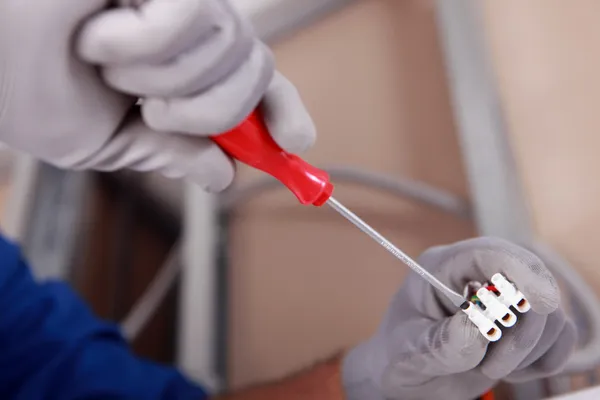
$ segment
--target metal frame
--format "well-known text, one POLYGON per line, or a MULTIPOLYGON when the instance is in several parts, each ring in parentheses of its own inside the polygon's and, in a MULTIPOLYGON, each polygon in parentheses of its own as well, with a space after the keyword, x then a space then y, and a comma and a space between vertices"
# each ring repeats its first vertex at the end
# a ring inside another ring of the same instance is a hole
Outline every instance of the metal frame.
POLYGON ((4 211, 4 234, 20 244, 30 263, 32 271, 37 278, 55 278, 70 279, 81 241, 85 237, 84 226, 81 222, 86 210, 89 176, 88 172, 67 171, 42 163, 27 155, 18 155, 12 169, 11 184, 7 205, 4 211))
POLYGON ((498 236, 519 242, 530 241, 533 237, 528 206, 522 193, 520 183, 508 137, 496 84, 488 57, 478 14, 480 3, 468 0, 453 1, 437 0, 437 13, 441 44, 444 52, 448 79, 462 153, 470 185, 475 218, 480 234, 498 236))
POLYGON ((217 334, 215 323, 218 310, 216 289, 217 285, 217 257, 216 245, 218 241, 217 209, 215 196, 204 192, 198 185, 186 184, 184 199, 184 237, 180 294, 180 304, 178 338, 178 364, 189 377, 202 383, 214 392, 222 388, 222 378, 218 374, 216 362, 217 334))
POLYGON ((29 220, 29 215, 32 209, 33 195, 38 179, 39 171, 41 163, 28 155, 24 155, 18 154, 13 165, 10 181, 10 187, 6 206, 4 210, 3 219, 3 233, 8 237, 15 241, 19 242, 24 238, 29 220))
POLYGON ((37 184, 34 191, 30 195, 31 207, 25 230, 21 242, 24 251, 27 256, 34 274, 40 279, 49 278, 57 278, 70 280, 74 272, 73 268, 81 250, 81 246, 87 234, 85 221, 89 194, 90 172, 74 171, 67 171, 45 164, 40 164, 38 170, 37 184))
MULTIPOLYGON (((467 0, 450 1, 437 0, 437 12, 439 35, 445 58, 447 74, 462 153, 469 182, 475 220, 480 235, 502 237, 522 244, 533 243, 534 236, 528 204, 522 192, 521 184, 510 145, 496 83, 486 48, 485 35, 481 26, 480 13, 481 2, 467 0)), ((543 385, 535 381, 512 386, 513 398, 517 400, 528 400, 544 398, 544 386, 548 389, 552 385, 543 385)), ((552 383, 561 384, 562 389, 555 387, 556 392, 564 391, 564 380, 553 379, 552 383)))

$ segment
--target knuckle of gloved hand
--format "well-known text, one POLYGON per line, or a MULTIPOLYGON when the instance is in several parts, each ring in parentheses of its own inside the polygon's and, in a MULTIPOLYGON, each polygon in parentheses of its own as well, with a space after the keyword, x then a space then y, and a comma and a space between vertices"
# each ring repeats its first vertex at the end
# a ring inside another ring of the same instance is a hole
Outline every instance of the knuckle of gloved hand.
POLYGON ((252 53, 254 45, 254 38, 251 32, 240 19, 233 18, 223 23, 219 33, 212 38, 210 43, 202 45, 185 57, 181 57, 179 61, 175 63, 173 69, 180 69, 182 73, 175 73, 171 80, 174 92, 191 94, 204 91, 226 79, 241 67, 252 53))
POLYGON ((258 106, 266 91, 274 73, 274 62, 272 54, 261 44, 257 42, 250 58, 238 75, 224 83, 223 91, 226 95, 217 97, 203 112, 196 114, 211 133, 220 133, 229 131, 237 126, 258 106))
POLYGON ((189 49, 206 34, 217 28, 215 21, 216 17, 208 5, 210 2, 194 0, 181 0, 170 2, 144 2, 146 8, 135 13, 110 10, 87 21, 81 31, 78 47, 81 56, 88 61, 101 64, 136 63, 150 63, 157 64, 164 63, 189 49))
POLYGON ((196 49, 181 57, 172 64, 169 72, 169 79, 162 79, 165 87, 158 89, 165 93, 172 93, 190 95, 208 90, 234 73, 244 64, 252 52, 254 44, 254 39, 250 31, 244 28, 243 24, 238 19, 231 19, 223 24, 222 30, 211 39, 211 43, 202 44, 196 49))
POLYGON ((243 53, 247 57, 252 49, 255 37, 255 36, 250 25, 246 20, 241 18, 236 15, 232 15, 232 17, 222 21, 219 27, 219 33, 218 37, 225 49, 232 50, 238 53, 243 53))
POLYGON ((269 124, 269 129, 275 140, 281 147, 290 152, 295 153, 301 153, 306 151, 313 146, 316 140, 316 128, 311 118, 307 115, 305 116, 301 115, 284 121, 278 121, 274 124, 269 124))
POLYGON ((142 111, 145 120, 150 127, 159 130, 172 130, 195 134, 213 134, 225 132, 231 130, 244 120, 259 103, 266 91, 274 73, 274 58, 269 49, 259 41, 255 40, 253 46, 253 50, 248 58, 235 72, 205 91, 195 96, 188 96, 184 98, 146 98, 142 111))

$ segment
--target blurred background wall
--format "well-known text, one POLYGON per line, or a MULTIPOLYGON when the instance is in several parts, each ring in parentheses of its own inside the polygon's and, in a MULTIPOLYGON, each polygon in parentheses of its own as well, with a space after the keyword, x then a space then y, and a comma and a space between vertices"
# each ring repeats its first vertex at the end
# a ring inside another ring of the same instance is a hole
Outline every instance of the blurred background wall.
POLYGON ((493 59, 506 120, 524 186, 538 233, 548 243, 570 260, 596 287, 600 290, 600 270, 597 263, 597 244, 600 237, 600 180, 596 177, 600 168, 600 47, 600 26, 597 22, 600 17, 600 3, 592 0, 579 0, 571 2, 534 0, 526 2, 510 0, 501 2, 484 1, 484 19, 487 30, 490 53, 493 59))

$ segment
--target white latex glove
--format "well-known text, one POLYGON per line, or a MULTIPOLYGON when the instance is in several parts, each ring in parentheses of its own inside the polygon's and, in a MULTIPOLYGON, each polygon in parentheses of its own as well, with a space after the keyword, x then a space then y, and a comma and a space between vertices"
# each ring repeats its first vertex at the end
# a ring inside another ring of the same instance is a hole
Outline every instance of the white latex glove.
POLYGON ((110 0, 2 0, 0 4, 0 141, 64 168, 110 170, 129 168, 141 171, 157 170, 170 177, 188 177, 209 191, 219 191, 229 185, 234 175, 233 163, 207 136, 229 130, 242 121, 259 103, 274 139, 287 150, 297 153, 309 147, 315 140, 315 128, 294 87, 283 77, 275 72, 271 53, 253 34, 247 22, 240 18, 226 0, 150 0, 138 9, 126 8, 107 10, 110 0), (145 98, 141 111, 134 105, 138 97, 145 98), (89 62, 99 65, 100 69, 90 66, 89 62))

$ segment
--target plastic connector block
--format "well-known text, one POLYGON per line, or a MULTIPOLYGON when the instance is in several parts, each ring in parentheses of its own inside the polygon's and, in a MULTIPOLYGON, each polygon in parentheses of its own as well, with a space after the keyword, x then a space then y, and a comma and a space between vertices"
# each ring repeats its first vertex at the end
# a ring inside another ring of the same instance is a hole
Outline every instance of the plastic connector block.
POLYGON ((469 306, 462 311, 467 314, 468 318, 477 326, 482 335, 492 342, 499 340, 502 336, 502 332, 499 328, 494 321, 489 318, 483 313, 482 309, 473 303, 469 303, 469 306))
POLYGON ((497 296, 487 289, 482 287, 477 292, 477 296, 485 306, 484 314, 488 319, 497 321, 505 327, 511 327, 516 323, 517 319, 516 315, 504 304, 499 299, 497 296))
POLYGON ((520 291, 500 273, 496 273, 491 279, 492 282, 499 291, 500 293, 498 300, 508 307, 512 306, 521 313, 526 313, 531 309, 531 305, 520 291))
POLYGON ((477 282, 470 282, 465 288, 465 296, 471 299, 467 308, 463 310, 468 316, 471 321, 476 325, 483 336, 490 341, 496 341, 501 338, 502 332, 497 323, 505 328, 509 328, 515 325, 518 321, 518 317, 511 308, 512 307, 520 313, 527 313, 531 308, 530 304, 521 292, 509 281, 502 274, 497 273, 491 279, 493 287, 477 282))

